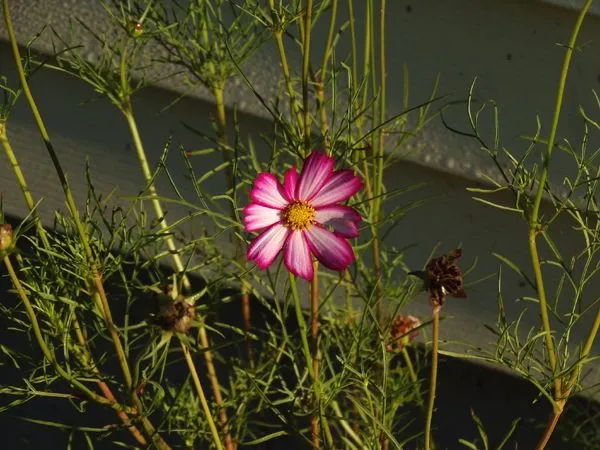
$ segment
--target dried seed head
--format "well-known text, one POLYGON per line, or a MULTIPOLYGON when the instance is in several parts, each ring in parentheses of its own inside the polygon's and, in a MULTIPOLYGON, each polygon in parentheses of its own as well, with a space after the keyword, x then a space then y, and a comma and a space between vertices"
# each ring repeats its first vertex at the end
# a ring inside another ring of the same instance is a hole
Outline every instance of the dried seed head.
POLYGON ((184 296, 179 296, 175 301, 167 297, 161 297, 159 307, 159 311, 155 319, 157 324, 165 331, 183 333, 187 333, 192 326, 195 316, 195 306, 188 304, 184 296))
POLYGON ((404 347, 409 346, 412 340, 418 336, 418 332, 417 328, 421 326, 421 321, 417 318, 411 315, 399 315, 394 321, 390 329, 389 336, 389 342, 387 345, 387 351, 394 351, 394 346, 401 351, 404 347))
POLYGON ((0 225, 0 254, 3 256, 8 254, 14 249, 15 245, 14 239, 13 230, 11 225, 7 223, 0 225))
POLYGON ((426 287, 429 291, 429 297, 433 307, 442 307, 446 296, 458 297, 463 298, 467 297, 463 284, 463 274, 457 262, 462 255, 462 249, 456 249, 440 257, 432 259, 427 265, 426 270, 426 287))

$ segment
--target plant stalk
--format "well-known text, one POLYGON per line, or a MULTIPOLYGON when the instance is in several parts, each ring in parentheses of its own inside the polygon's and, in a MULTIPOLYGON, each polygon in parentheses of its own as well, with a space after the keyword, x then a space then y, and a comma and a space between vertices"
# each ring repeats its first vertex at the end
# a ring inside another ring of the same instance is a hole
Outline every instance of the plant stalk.
MULTIPOLYGON (((43 226, 39 215, 35 209, 35 204, 15 154, 6 133, 6 123, 0 124, 0 140, 23 193, 26 203, 33 217, 40 238, 46 250, 50 251, 50 244, 48 240, 46 231, 43 226)), ((86 359, 92 370, 99 375, 99 370, 92 359, 91 353, 87 345, 80 326, 78 317, 74 315, 74 326, 80 346, 86 351, 87 355, 86 359)), ((106 399, 113 403, 117 403, 116 398, 106 383, 98 378, 97 384, 106 399)), ((147 441, 134 424, 126 426, 134 438, 140 445, 147 446, 147 441)), ((115 410, 118 416, 125 425, 130 423, 129 415, 122 410, 115 410)))
MULTIPOLYGON (((183 352, 199 398, 213 438, 213 442, 218 450, 223 450, 223 445, 209 407, 205 394, 189 349, 182 341, 181 346, 183 352)), ((226 448, 233 448, 231 442, 226 448)), ((232 438, 228 435, 229 441, 232 438)))
POLYGON ((433 329, 431 357, 431 369, 429 395, 424 434, 425 440, 425 450, 431 450, 432 446, 431 427, 434 408, 437 384, 438 361, 439 339, 439 315, 442 307, 436 305, 433 308, 432 314, 433 318, 433 329))
POLYGON ((313 370, 313 385, 315 405, 315 411, 312 415, 311 420, 312 447, 316 449, 320 448, 320 405, 319 372, 318 342, 319 326, 319 297, 318 274, 318 262, 314 261, 313 266, 315 272, 310 284, 311 302, 311 334, 312 342, 311 351, 313 370))
POLYGON ((113 342, 126 385, 131 390, 131 374, 117 330, 113 322, 103 285, 88 238, 86 230, 82 222, 73 196, 66 177, 51 141, 30 89, 23 66, 8 6, 8 0, 3 0, 3 12, 15 63, 23 91, 33 115, 62 187, 69 210, 77 229, 88 263, 91 275, 91 281, 95 289, 93 296, 99 308, 103 313, 105 321, 113 342))
MULTIPOLYGON (((557 357, 548 314, 548 308, 541 265, 537 245, 537 238, 543 227, 539 220, 539 212, 549 172, 549 166, 556 138, 564 96, 567 77, 573 52, 584 18, 592 3, 592 0, 587 0, 578 17, 568 44, 565 50, 565 54, 558 86, 554 112, 547 145, 546 153, 544 157, 542 170, 529 220, 529 246, 539 301, 542 324, 549 365, 554 378, 554 392, 556 421, 561 416, 556 406, 562 397, 562 381, 556 377, 557 367, 557 357)), ((554 427, 548 427, 551 433, 554 427)))

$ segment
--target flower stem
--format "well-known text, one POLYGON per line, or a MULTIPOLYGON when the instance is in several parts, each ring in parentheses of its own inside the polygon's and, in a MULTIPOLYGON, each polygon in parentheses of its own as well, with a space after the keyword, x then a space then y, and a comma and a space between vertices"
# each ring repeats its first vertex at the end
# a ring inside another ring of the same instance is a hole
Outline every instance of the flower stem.
MULTIPOLYGON (((0 140, 23 193, 27 205, 33 217, 40 238, 44 247, 48 252, 49 257, 53 258, 49 241, 45 230, 41 222, 39 215, 35 209, 35 204, 15 154, 6 133, 6 123, 0 124, 0 140)), ((99 374, 99 370, 93 361, 92 357, 79 323, 78 317, 74 314, 73 319, 73 325, 81 347, 86 353, 86 358, 85 365, 89 366, 94 373, 99 374)), ((113 403, 117 403, 116 398, 106 383, 98 378, 97 384, 106 399, 113 403)), ((134 425, 128 425, 128 429, 136 441, 145 447, 148 443, 144 437, 134 425)), ((118 416, 124 424, 130 423, 129 415, 122 410, 115 410, 118 416)))
MULTIPOLYGON (((273 32, 282 69, 284 80, 288 94, 291 108, 293 113, 296 117, 298 126, 301 131, 304 129, 304 122, 299 103, 296 97, 296 93, 294 89, 292 81, 284 43, 283 40, 283 31, 281 23, 273 23, 272 26, 273 32)), ((278 13, 275 9, 275 0, 269 0, 270 11, 273 18, 277 17, 278 13)))
POLYGON ((429 395, 425 427, 425 450, 430 450, 432 447, 431 431, 432 419, 435 401, 437 382, 438 360, 439 336, 439 315, 441 308, 440 306, 434 306, 432 314, 433 316, 433 331, 431 357, 431 369, 429 395))
POLYGON ((296 283, 296 279, 294 275, 290 273, 289 276, 291 289, 294 302, 295 311, 298 324, 304 353, 307 365, 307 368, 312 379, 314 380, 314 375, 312 358, 307 336, 308 330, 304 318, 296 283))
MULTIPOLYGON (((557 359, 548 312, 548 308, 540 259, 537 246, 537 236, 541 233, 542 225, 539 221, 539 212, 545 189, 549 171, 549 166, 555 142, 565 90, 566 81, 574 48, 585 16, 593 0, 587 0, 580 12, 568 44, 565 48, 565 54, 558 87, 554 113, 541 173, 529 220, 529 226, 528 241, 539 301, 540 313, 544 332, 544 336, 550 369, 554 377, 555 416, 558 412, 556 404, 562 397, 562 389, 561 380, 556 377, 557 367, 557 359)), ((547 428, 552 432, 554 426, 547 428)), ((556 421, 560 417, 560 413, 556 417, 556 421)))
POLYGON ((310 146, 310 140, 311 124, 309 106, 309 78, 310 56, 311 43, 312 25, 313 0, 307 0, 306 6, 304 10, 304 31, 302 49, 302 88, 303 110, 303 123, 304 127, 303 132, 305 148, 305 151, 308 151, 310 146))
MULTIPOLYGON (((119 108, 126 118, 146 184, 151 196, 151 201, 162 231, 169 231, 169 226, 159 199, 137 124, 133 111, 129 94, 130 91, 126 64, 128 47, 126 43, 122 51, 120 72, 122 100, 119 108)), ((227 424, 227 415, 224 409, 219 384, 214 366, 214 361, 212 353, 209 349, 209 343, 204 324, 199 327, 200 342, 204 350, 204 355, 216 403, 219 408, 219 412, 223 427, 227 424)), ((181 259, 178 249, 172 236, 167 235, 166 243, 177 271, 182 274, 182 285, 187 292, 191 291, 191 284, 185 272, 185 267, 181 259)))
MULTIPOLYGON (((140 409, 135 410, 116 402, 113 397, 98 395, 61 367, 55 357, 45 340, 33 307, 25 291, 22 286, 14 268, 8 256, 4 256, 3 260, 13 284, 24 306, 35 336, 37 342, 46 360, 53 365, 58 375, 76 388, 92 401, 110 407, 119 413, 128 414, 139 414, 140 409)), ((142 423, 144 430, 148 436, 160 450, 170 450, 170 448, 156 432, 151 423, 146 418, 142 418, 142 423)), ((109 394, 108 390, 105 394, 109 394)))
MULTIPOLYGON (((227 133, 227 121, 224 98, 224 87, 217 83, 213 89, 213 95, 215 99, 217 114, 217 132, 221 147, 224 162, 230 163, 226 169, 226 180, 232 196, 235 200, 236 195, 235 188, 236 190, 233 168, 233 161, 229 154, 229 147, 227 133)), ((251 323, 250 287, 244 274, 246 270, 246 259, 242 247, 242 241, 236 240, 236 251, 242 274, 240 275, 241 289, 242 316, 243 320, 248 361, 252 368, 253 362, 252 342, 249 334, 252 328, 251 323)), ((230 214, 233 221, 237 221, 236 212, 234 204, 232 202, 230 214)))
POLYGON ((544 450, 551 437, 556 426, 561 416, 563 411, 564 401, 560 402, 562 406, 555 407, 552 415, 549 420, 549 421, 540 441, 536 447, 536 450, 544 450))
POLYGON ((218 450, 223 450, 223 446, 209 406, 200 380, 188 347, 186 346, 184 342, 181 342, 181 347, 190 371, 194 384, 208 423, 210 428, 214 443, 217 449, 218 450))
MULTIPOLYGON (((165 214, 159 199, 147 158, 141 139, 135 118, 131 106, 122 110, 127 121, 134 144, 139 162, 141 167, 146 185, 151 197, 151 202, 155 212, 160 228, 165 234, 165 241, 176 269, 178 273, 184 274, 185 268, 180 256, 179 251, 172 236, 169 233, 169 225, 165 217, 165 214)), ((188 292, 192 287, 187 277, 182 276, 182 283, 188 292)))
POLYGON ((311 431, 313 448, 320 448, 320 428, 319 420, 320 412, 319 372, 318 344, 319 324, 319 297, 318 274, 318 261, 313 262, 314 272, 314 276, 310 283, 311 303, 311 332, 312 342, 311 351, 313 371, 313 384, 315 405, 315 411, 311 418, 311 431))
POLYGON ((21 59, 20 53, 8 7, 8 0, 3 0, 3 12, 15 63, 23 91, 33 115, 62 187, 69 210, 75 224, 82 245, 84 249, 91 275, 91 282, 94 287, 93 297, 103 315, 116 352, 127 388, 131 390, 131 374, 118 333, 113 321, 101 278, 94 257, 86 230, 82 222, 73 196, 66 177, 51 141, 30 89, 21 59))
POLYGON ((410 356, 406 347, 403 347, 402 352, 405 363, 408 370, 410 379, 413 385, 415 390, 415 394, 419 405, 423 406, 423 401, 420 390, 420 384, 413 366, 410 356))
POLYGON ((228 418, 227 413, 223 405, 223 401, 220 386, 215 368, 214 359, 212 352, 210 349, 206 328, 202 320, 198 330, 199 341, 204 353, 204 357, 210 382, 214 397, 215 403, 218 407, 220 424, 226 435, 226 446, 227 450, 233 450, 233 445, 232 440, 228 428, 228 418))

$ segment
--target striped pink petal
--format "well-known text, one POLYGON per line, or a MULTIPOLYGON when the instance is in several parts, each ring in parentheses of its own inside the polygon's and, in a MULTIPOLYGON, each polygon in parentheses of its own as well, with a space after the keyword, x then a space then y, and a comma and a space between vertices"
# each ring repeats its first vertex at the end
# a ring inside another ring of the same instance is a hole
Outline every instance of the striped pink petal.
POLYGON ((247 251, 247 259, 250 260, 255 261, 260 269, 265 269, 271 265, 283 247, 289 233, 289 229, 280 224, 273 225, 257 237, 250 245, 247 251))
POLYGON ((328 268, 333 270, 342 271, 354 261, 355 257, 352 248, 348 242, 343 238, 316 224, 304 232, 307 241, 311 251, 322 264, 328 268))
POLYGON ((310 201, 320 190, 323 186, 331 177, 333 173, 334 163, 333 159, 322 153, 312 152, 305 161, 299 180, 297 188, 297 199, 306 201, 310 201))
POLYGON ((355 175, 352 170, 345 169, 343 170, 336 171, 320 189, 316 195, 312 198, 311 203, 316 208, 323 206, 332 205, 336 203, 345 201, 355 194, 363 185, 361 178, 355 175))
POLYGON ((289 236, 284 251, 284 263, 290 272, 307 280, 312 280, 314 275, 313 270, 313 266, 311 253, 302 231, 292 231, 289 236))
POLYGON ((275 176, 267 172, 258 174, 253 187, 250 193, 250 196, 253 202, 269 207, 279 209, 283 209, 289 204, 284 195, 284 189, 275 177, 275 176))
POLYGON ((296 198, 296 193, 298 181, 298 175, 296 167, 292 166, 284 175, 284 190, 286 198, 289 202, 293 202, 296 198))
POLYGON ((280 221, 281 220, 280 216, 281 210, 263 206, 255 203, 251 203, 244 208, 244 215, 245 231, 250 232, 258 231, 268 227, 280 221))
POLYGON ((340 205, 321 207, 316 211, 315 220, 319 223, 328 227, 332 227, 334 232, 346 238, 353 238, 359 236, 357 224, 361 222, 361 216, 351 207, 340 205))

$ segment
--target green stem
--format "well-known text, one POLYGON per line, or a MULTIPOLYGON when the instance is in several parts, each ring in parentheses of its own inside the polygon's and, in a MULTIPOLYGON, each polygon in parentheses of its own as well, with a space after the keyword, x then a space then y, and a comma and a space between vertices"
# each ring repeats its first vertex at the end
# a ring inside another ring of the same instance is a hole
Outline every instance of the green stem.
POLYGON ((311 303, 311 330, 312 344, 311 353, 314 377, 313 382, 314 398, 316 403, 316 407, 311 419, 311 428, 313 448, 320 448, 320 424, 319 420, 321 415, 320 398, 319 373, 318 343, 319 325, 319 300, 318 277, 318 263, 316 260, 313 264, 314 276, 310 283, 311 303))
MULTIPOLYGON (((121 102, 119 108, 126 118, 146 184, 151 195, 151 201, 162 231, 168 231, 169 227, 157 192, 134 114, 129 94, 130 90, 126 63, 129 40, 122 49, 120 70, 121 88, 121 102)), ((222 404, 222 399, 214 365, 212 353, 209 349, 209 342, 203 322, 199 327, 200 345, 205 349, 204 354, 216 404, 219 408, 220 417, 225 428, 227 421, 227 416, 222 404)), ((187 292, 191 291, 191 284, 185 272, 185 268, 174 240, 171 236, 167 234, 166 241, 167 247, 171 254, 176 270, 182 274, 182 285, 187 292)), ((229 435, 227 435, 228 443, 230 440, 229 435)), ((214 66, 211 71, 214 75, 214 66)))
POLYGON ((114 409, 131 412, 128 408, 119 404, 111 402, 104 397, 95 393, 65 370, 59 365, 52 352, 45 341, 33 307, 24 289, 8 256, 4 256, 3 260, 8 272, 12 283, 23 304, 33 330, 35 338, 46 360, 55 367, 55 369, 59 375, 82 392, 86 397, 95 402, 112 407, 114 409))
POLYGON ((408 370, 410 379, 414 387, 416 396, 419 404, 423 406, 423 400, 421 396, 420 388, 420 384, 418 379, 411 359, 406 347, 402 347, 402 352, 405 363, 408 370))
MULTIPOLYGON (((213 95, 215 99, 217 114, 218 137, 221 144, 223 155, 223 160, 229 164, 226 170, 226 179, 228 187, 231 191, 232 198, 236 199, 236 189, 233 170, 233 159, 229 153, 229 147, 227 133, 227 125, 226 112, 224 98, 224 87, 220 84, 216 84, 213 90, 213 95)), ((241 241, 237 239, 236 246, 237 257, 242 271, 240 276, 241 290, 242 315, 244 327, 247 353, 249 362, 252 367, 253 361, 252 342, 250 338, 251 324, 250 287, 245 275, 246 269, 246 260, 241 241)), ((231 217, 234 222, 238 221, 235 206, 232 202, 230 211, 231 217)))
POLYGON ((382 320, 382 301, 381 268, 378 229, 378 223, 381 216, 381 209, 383 194, 384 152, 384 127, 380 126, 385 122, 386 110, 386 70, 385 47, 385 23, 386 1, 381 0, 380 13, 380 54, 379 63, 380 79, 378 100, 379 108, 379 127, 377 140, 378 148, 374 153, 375 154, 374 163, 377 170, 374 182, 376 187, 375 192, 375 198, 373 215, 375 219, 375 230, 373 238, 373 254, 376 279, 376 313, 377 319, 380 325, 382 320))
POLYGON ((226 435, 226 445, 228 450, 231 450, 232 441, 228 429, 228 418, 226 410, 224 406, 220 386, 215 368, 213 353, 210 349, 208 337, 204 323, 204 320, 201 320, 198 329, 198 336, 200 345, 203 350, 205 360, 209 379, 211 384, 211 388, 214 396, 215 403, 218 407, 220 424, 226 435))
POLYGON ((587 0, 578 17, 566 50, 559 82, 553 118, 544 159, 543 166, 529 220, 529 246, 539 299, 540 311, 549 364, 554 377, 554 400, 559 400, 562 396, 561 380, 556 377, 557 365, 557 359, 548 312, 548 308, 541 265, 537 247, 537 237, 542 226, 539 222, 539 212, 549 172, 549 166, 555 142, 564 95, 566 82, 572 56, 581 27, 586 14, 592 3, 592 0, 587 0))
POLYGON ((32 196, 15 154, 6 133, 6 123, 0 123, 0 141, 5 151, 7 157, 19 184, 29 210, 32 214, 39 235, 44 247, 48 250, 50 246, 47 236, 46 231, 43 226, 39 215, 35 209, 35 203, 32 196))
POLYGON ((312 379, 315 380, 315 375, 313 370, 313 366, 310 348, 307 336, 308 331, 306 323, 304 319, 300 298, 297 290, 296 279, 294 275, 290 273, 289 276, 291 289, 294 302, 296 316, 299 328, 302 345, 306 361, 308 371, 312 379))
POLYGON ((312 26, 313 0, 307 0, 304 16, 304 32, 302 50, 303 59, 302 64, 302 87, 303 109, 304 119, 303 117, 304 131, 303 133, 304 137, 305 151, 308 151, 310 146, 310 132, 311 126, 309 106, 309 80, 310 58, 310 53, 312 26))
POLYGON ((434 306, 433 311, 433 331, 431 357, 431 372, 428 404, 426 416, 425 431, 425 450, 430 450, 432 446, 431 430, 433 413, 434 409, 437 383, 438 361, 439 337, 439 315, 441 308, 440 306, 434 306))
MULTIPOLYGON (((135 410, 125 406, 103 396, 99 395, 91 390, 59 365, 52 352, 45 341, 33 307, 23 288, 8 256, 3 258, 12 282, 24 306, 32 327, 37 342, 46 360, 52 364, 59 375, 85 395, 90 400, 109 407, 116 411, 130 414, 139 415, 141 410, 139 407, 135 410)), ((142 425, 147 436, 153 440, 158 449, 163 450, 170 450, 170 448, 156 432, 151 423, 144 417, 142 420, 142 425)))
POLYGON ((298 127, 301 132, 304 128, 304 123, 303 118, 293 85, 283 39, 283 32, 282 25, 275 21, 278 15, 275 9, 275 0, 269 0, 269 4, 273 21, 272 25, 273 33, 275 40, 282 69, 284 80, 288 94, 291 108, 293 113, 296 117, 298 127))
POLYGON ((223 445, 216 426, 201 383, 188 347, 181 341, 181 347, 187 363, 202 407, 212 435, 214 444, 218 450, 223 450, 223 445))
POLYGON ((352 428, 349 424, 343 417, 340 407, 336 400, 331 400, 331 406, 335 414, 336 418, 342 427, 346 432, 359 447, 365 447, 360 437, 352 428))
POLYGON ((3 11, 13 55, 22 88, 37 125, 63 189, 69 210, 75 224, 87 258, 95 291, 93 296, 104 316, 121 368, 127 387, 131 389, 131 374, 117 330, 113 322, 102 282, 89 241, 86 230, 82 222, 73 196, 66 177, 51 141, 28 84, 9 12, 8 0, 3 0, 3 11))
POLYGON ((334 35, 337 16, 338 4, 338 0, 332 0, 328 35, 325 47, 325 51, 321 68, 318 78, 315 81, 315 85, 317 93, 318 107, 320 115, 321 131, 324 141, 325 150, 329 151, 331 146, 329 135, 328 137, 329 129, 327 114, 325 107, 326 96, 325 93, 325 85, 327 81, 327 70, 332 51, 332 44, 334 35))
POLYGON ((169 225, 165 217, 165 214, 159 199, 147 158, 141 139, 135 118, 131 106, 122 111, 127 121, 134 144, 136 152, 148 191, 151 197, 151 203, 154 209, 161 230, 166 233, 165 241, 174 263, 176 271, 182 275, 182 282, 185 288, 188 292, 191 288, 189 280, 185 275, 185 266, 182 261, 178 249, 173 238, 169 233, 169 225))
MULTIPOLYGON (((42 243, 48 252, 51 247, 47 237, 47 233, 42 224, 39 215, 35 209, 35 204, 15 154, 7 137, 5 124, 1 124, 0 140, 18 181, 24 196, 27 205, 32 215, 42 243)), ((86 352, 85 361, 85 365, 89 365, 95 373, 100 373, 93 360, 90 350, 83 335, 77 316, 74 316, 73 321, 74 326, 81 348, 86 352)), ((99 378, 97 383, 105 398, 111 402, 116 404, 116 399, 107 384, 99 378)), ((135 439, 142 445, 146 446, 147 442, 134 425, 129 425, 127 428, 135 439)), ((115 411, 124 424, 130 423, 127 413, 121 410, 115 411)), ((51 254, 48 255, 52 258, 51 254)))

